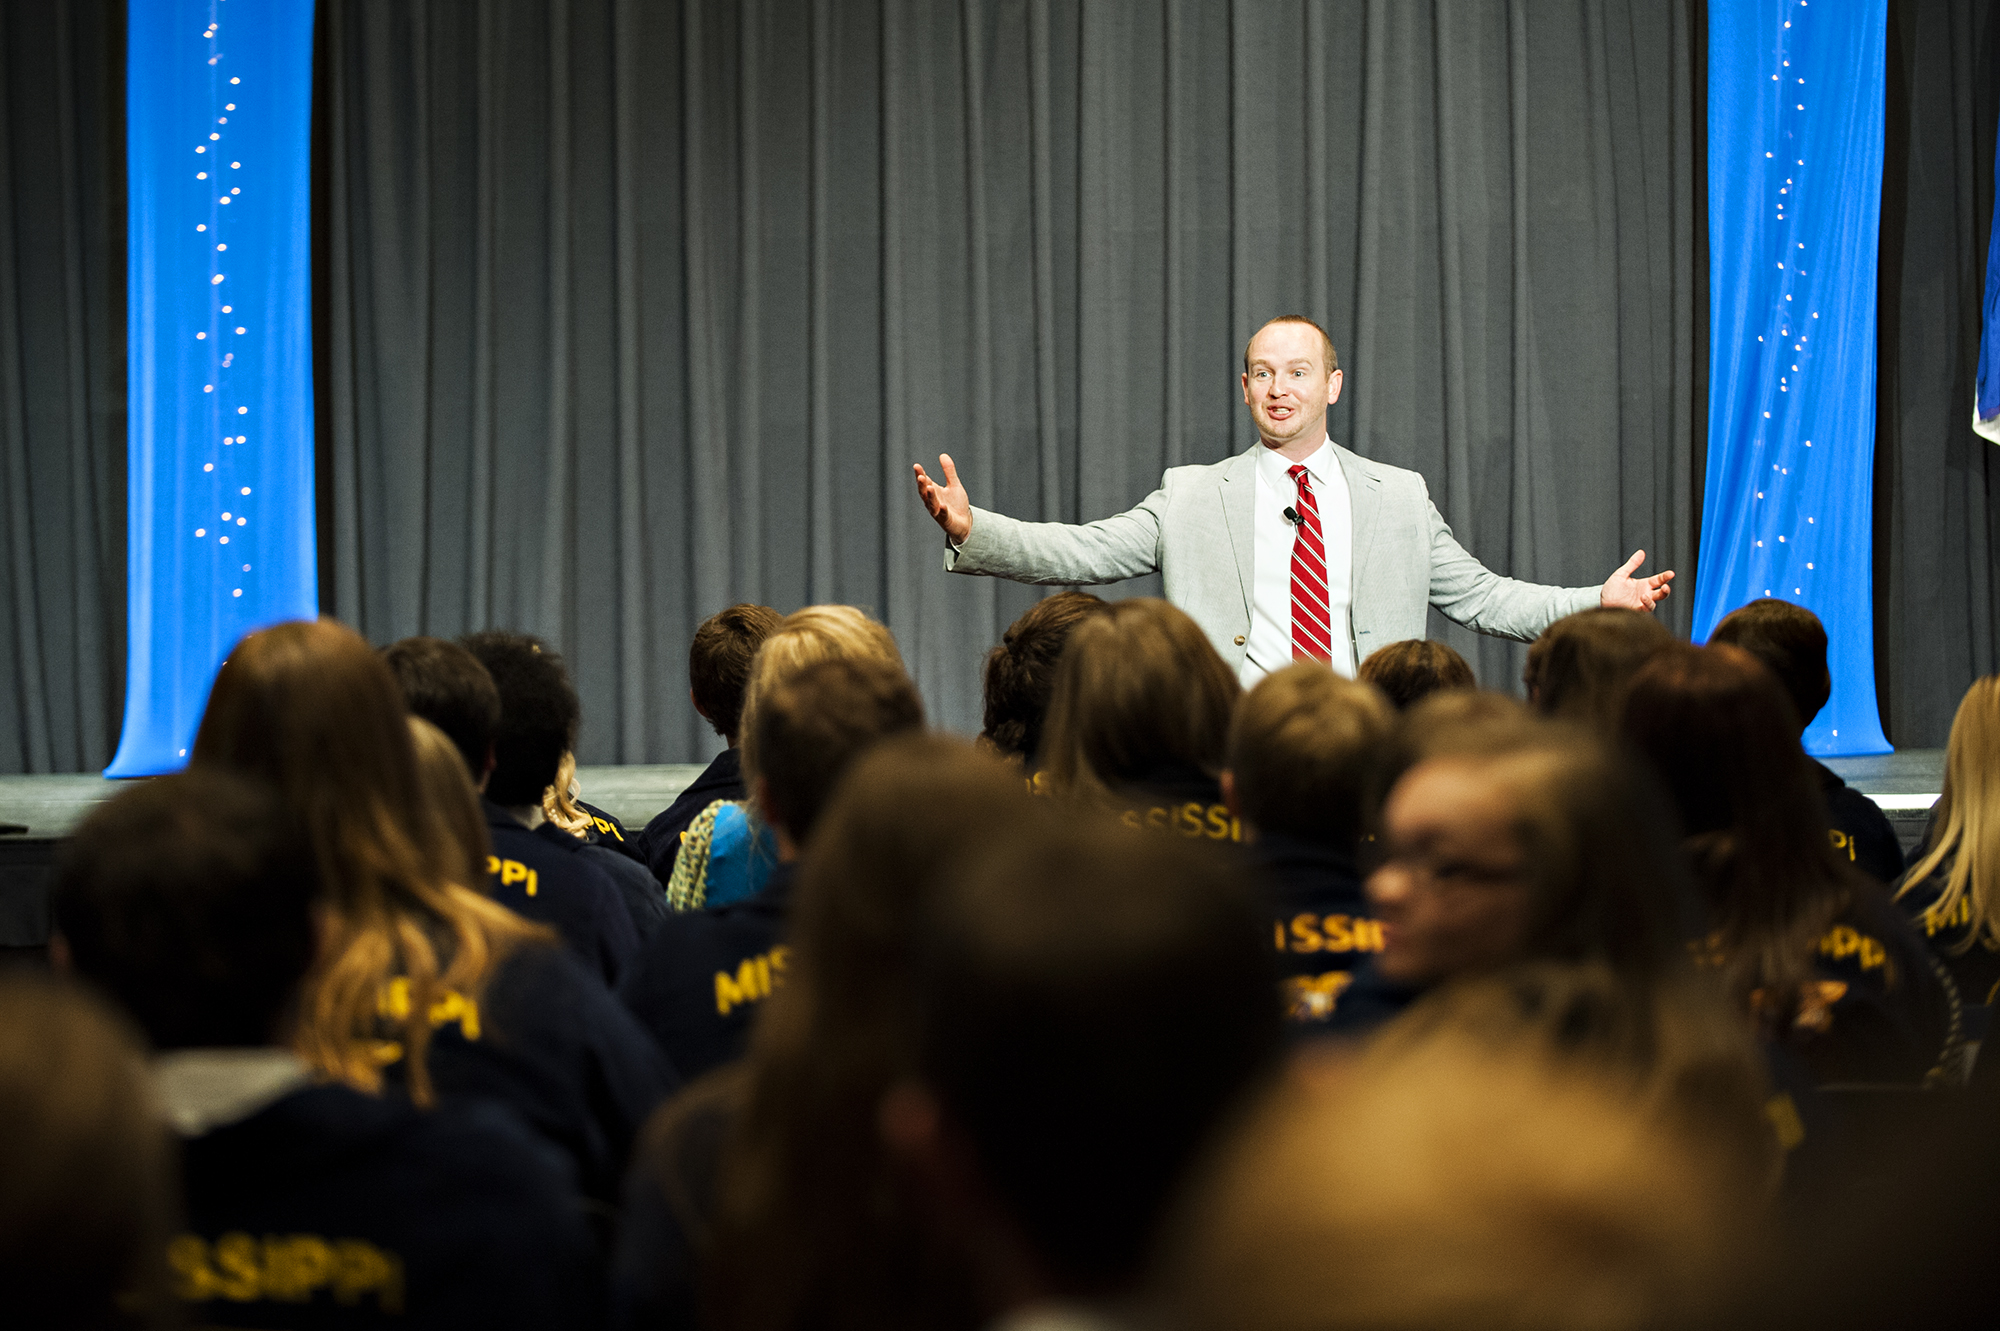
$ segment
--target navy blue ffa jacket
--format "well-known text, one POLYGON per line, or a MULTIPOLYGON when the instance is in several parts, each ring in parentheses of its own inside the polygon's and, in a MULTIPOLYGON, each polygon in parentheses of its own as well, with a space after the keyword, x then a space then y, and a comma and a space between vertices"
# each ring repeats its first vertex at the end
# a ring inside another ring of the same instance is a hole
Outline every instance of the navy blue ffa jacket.
POLYGON ((1128 826, 1164 832, 1186 840, 1225 845, 1242 841, 1241 824, 1231 816, 1222 796, 1217 779, 1196 769, 1175 767, 1141 775, 1140 779, 1118 786, 1114 795, 1119 819, 1128 826))
POLYGON ((1831 840, 1838 856, 1884 885, 1893 884, 1902 874, 1904 858, 1899 839, 1883 811, 1866 795, 1847 786, 1842 777, 1823 764, 1812 761, 1828 812, 1831 840))
POLYGON ((592 821, 584 830, 584 839, 591 844, 600 845, 643 864, 644 860, 638 849, 636 837, 627 831, 620 820, 606 810, 580 800, 576 804, 592 821))
POLYGON ((739 749, 731 746, 715 757, 708 766, 677 798, 672 805, 651 820, 637 838, 639 854, 660 883, 670 881, 683 832, 708 805, 719 800, 745 800, 747 795, 741 772, 739 749))
POLYGON ((1819 940, 1813 980, 1806 986, 1787 1037, 1818 1084, 1918 1084, 1951 1053, 1962 1035, 1959 1000, 1955 986, 1932 959, 1918 931, 1880 889, 1856 889, 1848 906, 1819 940))
POLYGON ((293 1092, 245 1119, 185 1142, 183 1161, 187 1226, 168 1245, 173 1286, 199 1324, 270 1328, 425 1327, 491 1331, 502 1328, 594 1327, 604 1324, 603 1269, 585 1217, 546 1152, 507 1114, 482 1104, 418 1111, 393 1092, 377 1097, 332 1084, 293 1092))
POLYGON ((1248 857, 1267 894, 1284 1006, 1288 1023, 1318 1027, 1331 1018, 1360 965, 1384 946, 1381 927, 1367 903, 1353 854, 1301 838, 1273 833, 1260 835, 1248 848, 1248 857))
POLYGON ((745 1081, 727 1076, 704 1081, 657 1115, 647 1127, 628 1176, 611 1281, 614 1324, 629 1331, 692 1330, 700 1325, 698 1302, 699 1257, 715 1212, 720 1161, 738 1118, 745 1081))
POLYGON ((1911 886, 1898 902, 1925 936, 1931 951, 1951 975, 1965 1003, 1990 1006, 2000 994, 2000 949, 1988 938, 1974 936, 1971 898, 1963 896, 1948 913, 1937 915, 1930 910, 1941 898, 1953 864, 1948 859, 1929 877, 1911 886))
POLYGON ((584 846, 586 858, 614 884, 631 919, 637 941, 642 942, 653 934, 670 912, 665 889, 641 861, 614 850, 605 842, 591 842, 584 846))
MULTIPOLYGON (((678 1073, 614 996, 561 949, 531 944, 507 959, 477 1002, 454 994, 433 1005, 428 1068, 440 1098, 497 1101, 516 1113, 538 1137, 554 1145, 574 1167, 573 1190, 605 1207, 614 1205, 633 1140, 651 1111, 680 1086, 678 1073)), ((403 1065, 394 1063, 388 1072, 400 1082, 403 1065)))
POLYGON ((655 1038, 684 1076, 692 1078, 743 1055, 754 1016, 783 979, 788 955, 782 942, 794 877, 794 864, 778 863, 760 893, 739 902, 673 915, 641 951, 619 995, 641 1024, 655 1038))
POLYGON ((523 917, 553 926, 576 955, 608 985, 616 985, 638 943, 632 915, 614 881, 594 862, 584 842, 547 822, 530 832, 500 806, 484 801, 492 847, 489 863, 489 895, 523 917))

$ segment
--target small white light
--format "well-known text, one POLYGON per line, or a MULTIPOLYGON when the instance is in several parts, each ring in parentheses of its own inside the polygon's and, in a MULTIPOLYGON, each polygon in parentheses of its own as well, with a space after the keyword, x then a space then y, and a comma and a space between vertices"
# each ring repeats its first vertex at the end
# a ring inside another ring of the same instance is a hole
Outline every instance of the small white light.
POLYGON ((1810 570, 1814 569, 1815 565, 1811 562, 1807 562, 1807 568, 1810 570))
POLYGON ((247 563, 242 566, 243 571, 247 572, 251 571, 251 565, 247 563))
POLYGON ((197 180, 207 180, 207 173, 204 171, 197 173, 197 180))
POLYGON ((232 161, 230 165, 232 169, 240 169, 241 165, 240 161, 232 161))
POLYGON ((241 443, 247 441, 247 436, 237 435, 235 442, 241 443))
POLYGON ((240 77, 232 77, 230 81, 232 85, 240 84, 240 77))
POLYGON ((224 535, 219 538, 219 544, 228 544, 230 538, 226 535, 224 535))
POLYGON ((240 187, 232 187, 231 194, 234 195, 240 195, 241 192, 240 187))
POLYGON ((220 136, 219 133, 212 132, 210 136, 210 140, 213 141, 219 140, 220 136))
POLYGON ((195 150, 197 154, 204 154, 206 151, 206 145, 199 145, 195 150))
POLYGON ((226 511, 221 514, 221 520, 226 523, 231 520, 232 514, 226 511))
POLYGON ((207 336, 206 331, 202 332, 199 332, 195 335, 197 340, 205 340, 207 336))
POLYGON ((213 391, 213 384, 205 384, 203 389, 204 393, 209 393, 213 391))
POLYGON ((232 103, 226 104, 224 109, 227 111, 232 111, 236 109, 236 104, 232 103))
POLYGON ((247 328, 243 326, 237 326, 234 330, 236 334, 241 335, 245 334, 247 332, 247 328))
POLYGON ((204 465, 204 472, 212 472, 214 469, 214 463, 208 463, 204 465))
POLYGON ((197 224, 196 230, 199 232, 205 232, 207 229, 206 224, 197 224))
POLYGON ((235 588, 232 593, 234 597, 241 597, 242 593, 242 588, 235 588))
POLYGON ((206 533, 205 528, 197 528, 195 531, 195 537, 204 537, 206 533))
POLYGON ((239 516, 236 520, 236 524, 240 527, 247 524, 247 518, 239 516))
POLYGON ((226 313, 232 312, 232 306, 228 305, 225 305, 221 307, 221 312, 226 313))
POLYGON ((221 204, 226 205, 230 203, 231 199, 227 196, 222 196, 219 201, 221 204))
POLYGON ((247 414, 248 410, 249 410, 247 406, 239 406, 238 411, 239 415, 247 414))
POLYGON ((247 486, 241 488, 240 495, 247 496, 251 494, 251 488, 247 486))

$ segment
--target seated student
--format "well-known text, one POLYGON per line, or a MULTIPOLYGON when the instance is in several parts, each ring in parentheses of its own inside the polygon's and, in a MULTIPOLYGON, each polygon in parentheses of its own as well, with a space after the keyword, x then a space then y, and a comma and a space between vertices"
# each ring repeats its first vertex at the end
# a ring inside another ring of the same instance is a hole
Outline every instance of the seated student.
POLYGON ((320 914, 322 951, 302 1003, 295 1045, 314 1068, 364 1091, 377 1091, 387 1078, 423 1105, 443 1096, 486 1096, 504 1101, 574 1162, 575 1187, 604 1207, 612 1203, 637 1126, 679 1081, 603 985, 559 946, 554 931, 523 919, 483 894, 487 845, 468 845, 466 828, 483 840, 487 830, 458 752, 430 728, 422 767, 398 685, 385 664, 358 634, 330 620, 288 623, 250 634, 236 645, 218 673, 192 750, 195 768, 229 770, 267 782, 310 833, 326 897, 320 914))
POLYGON ((1371 654, 1361 664, 1356 678, 1377 688, 1399 712, 1437 692, 1477 689, 1475 674, 1464 658, 1446 643, 1431 640, 1413 639, 1387 645, 1371 654))
POLYGON ((792 895, 794 865, 838 779, 858 756, 886 737, 923 726, 922 704, 906 675, 886 662, 830 659, 767 680, 760 674, 751 691, 752 705, 744 734, 744 770, 758 807, 778 838, 778 861, 761 891, 744 901, 675 915, 642 950, 619 995, 685 1075, 692 1076, 742 1056, 755 1013, 785 976, 787 951, 783 941, 792 895))
MULTIPOLYGON (((1772 673, 1793 704, 1801 735, 1826 704, 1831 690, 1826 632, 1818 617, 1805 607, 1767 597, 1750 602, 1726 615, 1709 635, 1709 644, 1730 644, 1746 650, 1772 673)), ((1905 864, 1900 841, 1882 810, 1864 794, 1849 787, 1834 770, 1808 756, 1807 760, 1828 810, 1831 837, 1836 853, 1880 883, 1891 884, 1899 879, 1905 864)))
POLYGON ((1062 798, 1110 811, 1128 826, 1156 829, 1187 840, 1221 843, 1240 841, 1240 828, 1223 802, 1219 784, 1232 711, 1241 692, 1236 677, 1191 618, 1163 599, 1137 598, 1118 602, 1074 628, 1057 669, 1039 765, 1051 791, 1062 798))
POLYGON ((1078 623, 1105 610, 1107 602, 1089 593, 1068 589, 1043 598, 1017 618, 986 658, 983 676, 983 727, 979 740, 999 754, 1020 762, 1032 770, 1041 746, 1043 726, 1053 688, 1055 669, 1072 630, 1078 623))
POLYGON ((1531 1327, 1543 1331, 1638 1331, 1713 1324, 1727 1304, 1742 1253, 1753 1246, 1774 1171, 1773 1153, 1760 1125, 1754 1062, 1726 1055, 1718 1068, 1697 1060, 1688 1079, 1625 1075, 1617 1063, 1571 1047, 1572 1002, 1520 1005, 1517 984, 1500 974, 1456 990, 1448 1007, 1360 1052, 1302 1062, 1269 1091, 1190 1191, 1160 1265, 1163 1323, 1194 1331, 1444 1331, 1448 1328, 1531 1327))
POLYGON ((1364 893, 1355 856, 1379 806, 1396 716, 1378 693, 1317 663, 1298 662, 1264 677, 1238 704, 1230 733, 1227 768, 1221 782, 1226 803, 1243 825, 1252 861, 1265 888, 1288 1021, 1305 1027, 1330 1017, 1358 962, 1381 949, 1381 936, 1364 893))
POLYGON ((1596 606, 1559 619, 1530 644, 1523 676, 1530 706, 1541 715, 1582 725, 1606 736, 1617 733, 1624 692, 1633 674, 1653 655, 1674 641, 1671 633, 1652 615, 1632 610, 1596 606))
MULTIPOLYGON (((2000 729, 2000 676, 1988 676, 1974 682, 1960 702, 1949 737, 1943 788, 1932 818, 1932 830, 1897 892, 1901 905, 1913 915, 1969 1003, 1991 1005, 2000 994, 2000 840, 2000 729)), ((2000 1064, 2000 1056, 1978 1060, 1982 1073, 2000 1064)))
MULTIPOLYGON (((743 901, 761 890, 779 859, 774 831, 757 813, 753 803, 717 800, 696 816, 685 833, 668 886, 668 900, 676 912, 743 901)), ((740 731, 747 734, 753 718, 757 693, 787 674, 817 661, 838 658, 876 663, 899 674, 905 667, 889 629, 857 608, 843 605, 814 605, 789 614, 763 639, 743 695, 740 731)))
POLYGON ((1627 690, 1623 730, 1633 749, 1650 761, 1674 801, 1706 921, 1701 951, 1740 1010, 1758 1022, 1769 1038, 1804 1061, 1815 1083, 1919 1083, 1958 1067, 1957 994, 1911 925, 1879 886, 1834 854, 1814 773, 1798 743, 1795 711, 1775 678, 1749 653, 1727 644, 1701 648, 1674 643, 1642 667, 1627 690))
POLYGON ((160 1121, 137 1042, 127 1024, 89 993, 18 968, 0 971, 0 1180, 0 1276, 9 1326, 97 1331, 173 1327, 163 1259, 177 1207, 168 1134, 160 1121))
POLYGON ((718 800, 741 800, 748 797, 740 776, 739 734, 743 697, 752 663, 765 638, 776 629, 781 617, 768 606, 738 603, 710 616, 695 631, 689 649, 690 698, 696 711, 727 745, 665 811, 653 818, 638 836, 635 846, 660 883, 669 882, 683 833, 698 814, 718 800))
POLYGON ((880 1131, 909 1208, 937 1238, 943 1267, 961 1269, 975 1313, 1013 1325, 1111 1326, 1137 1293, 1167 1212, 1191 1167, 1276 1063, 1280 1041, 1258 897, 1219 857, 1191 856, 1162 838, 1077 824, 998 849, 948 885, 919 942, 914 1065, 881 1099, 880 1131))
POLYGON ((465 1327, 587 1325, 602 1319, 599 1266, 590 1235, 557 1161, 509 1115, 487 1105, 418 1110, 404 1099, 322 1082, 291 1047, 302 981, 314 960, 318 875, 309 841, 270 792, 225 774, 199 768, 130 789, 93 813, 66 848, 53 904, 69 964, 111 994, 146 1031, 158 1053, 155 1083, 167 1116, 181 1136, 186 1230, 165 1246, 174 1289, 205 1325, 296 1327, 413 1325, 465 1327))
POLYGON ((822 1307, 874 1309, 881 1316, 850 1316, 842 1326, 958 1325, 959 1306, 936 1306, 936 1289, 915 1278, 925 1247, 918 1220, 898 1199, 877 1125, 881 1098, 915 1063, 912 994, 920 964, 917 935, 950 875, 1055 815, 1052 803, 1029 796, 1017 770, 948 735, 910 733, 885 740, 855 762, 826 804, 799 867, 784 984, 774 988, 744 1061, 701 1080, 656 1116, 631 1175, 613 1287, 632 1327, 706 1326, 720 1330, 817 1325, 822 1307))
POLYGON ((492 846, 488 889, 493 898, 525 917, 552 925, 589 968, 615 987, 638 944, 636 920, 658 918, 644 900, 659 890, 656 880, 632 883, 619 870, 638 867, 608 852, 593 855, 583 842, 547 822, 542 807, 542 795, 555 779, 563 753, 573 749, 581 708, 560 658, 526 634, 488 630, 462 639, 462 646, 486 669, 498 692, 502 708, 493 743, 494 758, 483 792, 492 846))

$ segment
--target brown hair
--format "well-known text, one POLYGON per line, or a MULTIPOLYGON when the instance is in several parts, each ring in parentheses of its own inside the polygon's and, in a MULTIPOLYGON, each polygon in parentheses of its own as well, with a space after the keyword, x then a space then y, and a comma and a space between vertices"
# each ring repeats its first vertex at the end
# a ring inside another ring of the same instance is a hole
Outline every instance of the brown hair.
POLYGON ((836 791, 804 856, 793 910, 786 984, 772 993, 740 1073, 743 1105, 720 1163, 712 1254, 705 1275, 706 1323, 730 1331, 776 1331, 807 1327, 902 1328, 948 1324, 962 1287, 929 1279, 923 1231, 896 1200, 877 1127, 878 1101, 892 1083, 916 1068, 918 1038, 916 935, 947 875, 1049 815, 1014 772, 960 739, 917 733, 887 740, 859 759, 836 791))
POLYGON ((319 965, 308 983, 298 1031, 299 1051, 310 1063, 366 1091, 380 1087, 381 1066, 374 1042, 386 1029, 379 1012, 389 980, 407 978, 413 998, 399 1029, 413 1098, 428 1103, 429 1011, 447 988, 477 998, 501 961, 520 943, 552 937, 458 880, 467 870, 463 847, 424 795, 401 693, 387 666, 359 635, 332 620, 290 622, 249 634, 236 645, 217 674, 194 745, 192 762, 238 771, 270 783, 310 837, 332 908, 319 965))
POLYGON ((1792 701, 1801 730, 1810 723, 1830 698, 1831 684, 1827 658, 1828 640, 1823 623, 1809 609, 1775 598, 1756 599, 1724 616, 1710 635, 1708 643, 1736 645, 1754 656, 1774 675, 1792 701))
POLYGON ((1381 797, 1395 723, 1395 713, 1371 687, 1341 678, 1319 662, 1296 662, 1265 677, 1237 704, 1229 736, 1228 763, 1242 817, 1261 832, 1286 834, 1352 851, 1372 820, 1381 797))
POLYGON ((1248 374, 1250 367, 1250 346, 1254 342, 1256 334, 1276 324, 1294 324, 1309 327, 1319 334, 1325 354, 1326 368, 1329 375, 1339 370, 1337 355, 1332 338, 1319 323, 1307 316, 1289 314, 1278 316, 1268 320, 1256 330, 1246 342, 1244 352, 1244 372, 1248 374))
POLYGON ((1033 762, 1039 749, 1057 664, 1075 625, 1107 608, 1103 599, 1086 592, 1066 590, 1042 599, 1016 619, 987 657, 984 669, 984 703, 982 739, 1000 753, 1033 762))
POLYGON ((1359 666, 1358 679, 1379 689, 1398 710, 1404 710, 1436 692, 1477 689, 1475 674, 1462 656, 1447 644, 1433 640, 1413 639, 1390 644, 1369 655, 1359 666))
POLYGON ((1100 801, 1119 788, 1143 783, 1163 772, 1194 769, 1216 778, 1224 765, 1231 714, 1241 691, 1237 679, 1190 616, 1162 599, 1137 598, 1109 604, 1108 610, 1076 626, 1059 664, 1047 717, 1042 767, 1056 790, 1100 801))
POLYGON ((492 852, 490 834, 479 797, 455 748, 443 732, 422 717, 411 716, 409 722, 422 797, 463 857, 451 880, 471 885, 485 884, 489 871, 486 863, 492 852))
POLYGON ((383 658, 397 681, 408 710, 439 728, 456 746, 475 784, 485 775, 500 723, 501 709, 500 693, 485 665, 462 645, 437 638, 419 636, 402 639, 381 650, 383 658))
POLYGON ((924 706, 903 670, 885 661, 835 658, 808 664, 765 683, 752 725, 743 736, 743 767, 757 775, 753 790, 762 814, 803 846, 838 780, 861 753, 884 737, 923 726, 924 706))
POLYGON ((1603 734, 1616 734, 1625 691, 1634 673, 1658 652, 1675 641, 1667 629, 1649 614, 1622 608, 1594 607, 1557 620, 1530 645, 1523 676, 1532 708, 1543 714, 1589 726, 1603 734))
POLYGON ((169 1140, 154 1107, 151 1083, 130 1028, 100 1002, 75 988, 23 972, 0 972, 0 1180, 0 1275, 11 1325, 101 1329, 171 1324, 164 1259, 175 1210, 169 1140))
POLYGON ((739 735, 745 693, 753 661, 766 638, 777 628, 782 618, 769 606, 741 603, 726 608, 704 620, 694 633, 689 647, 689 675, 694 704, 720 737, 733 745, 739 735))
POLYGON ((1658 653, 1633 677, 1625 704, 1623 734, 1655 766, 1678 810, 1726 982, 1740 1002, 1762 989, 1774 1012, 1790 1012, 1797 988, 1809 975, 1817 939, 1846 904, 1851 883, 1827 839, 1824 806, 1799 740, 1792 706, 1771 674, 1749 653, 1727 644, 1701 648, 1676 643, 1658 653))

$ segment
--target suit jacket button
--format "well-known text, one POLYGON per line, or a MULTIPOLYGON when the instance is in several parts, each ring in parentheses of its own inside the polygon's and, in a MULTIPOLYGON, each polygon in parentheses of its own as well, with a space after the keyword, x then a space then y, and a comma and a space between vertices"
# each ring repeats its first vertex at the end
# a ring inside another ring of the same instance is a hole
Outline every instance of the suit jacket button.
POLYGON ((1235 646, 1243 646, 1246 642, 1246 637, 1243 635, 1237 635, 1233 641, 1235 646))

